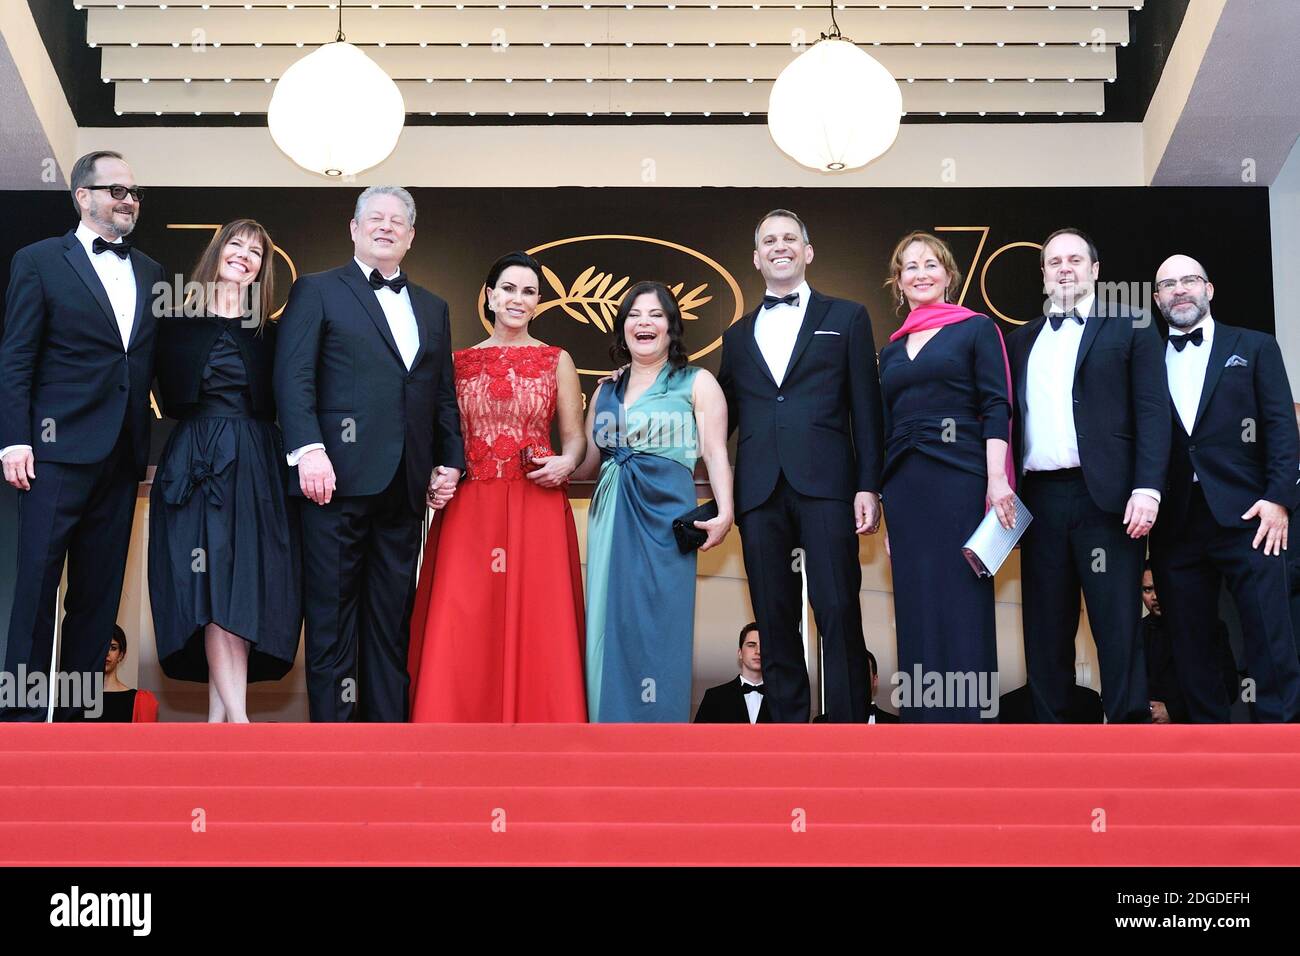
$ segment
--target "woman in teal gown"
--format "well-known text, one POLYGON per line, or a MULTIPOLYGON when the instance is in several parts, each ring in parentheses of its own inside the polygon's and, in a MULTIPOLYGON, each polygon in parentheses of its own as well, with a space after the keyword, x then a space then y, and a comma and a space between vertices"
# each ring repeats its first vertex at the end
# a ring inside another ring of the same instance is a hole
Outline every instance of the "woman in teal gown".
POLYGON ((619 308, 611 355, 628 366, 616 381, 600 384, 588 408, 588 455, 575 477, 599 475, 589 508, 587 542, 587 618, 586 671, 589 717, 592 722, 688 722, 691 694, 696 573, 696 553, 680 554, 672 529, 673 521, 697 507, 694 474, 696 461, 704 459, 719 515, 696 525, 709 536, 700 550, 708 550, 723 541, 733 522, 732 475, 726 452, 727 417, 725 396, 709 371, 687 365, 680 309, 667 287, 646 281, 632 287, 619 308))

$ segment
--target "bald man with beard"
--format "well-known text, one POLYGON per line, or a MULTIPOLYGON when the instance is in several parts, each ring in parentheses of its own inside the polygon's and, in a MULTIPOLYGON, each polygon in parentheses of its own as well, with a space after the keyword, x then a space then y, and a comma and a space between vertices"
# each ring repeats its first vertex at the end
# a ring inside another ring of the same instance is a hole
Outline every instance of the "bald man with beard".
POLYGON ((1248 672, 1256 683, 1256 717, 1265 722, 1295 722, 1300 715, 1300 667, 1291 616, 1288 558, 1289 518, 1297 503, 1297 469, 1300 445, 1290 387, 1279 347, 1273 336, 1216 322, 1209 307, 1215 292, 1205 267, 1190 257, 1176 254, 1156 272, 1156 302, 1171 327, 1165 355, 1172 412, 1172 448, 1162 514, 1152 533, 1151 548, 1155 583, 1172 633, 1179 634, 1173 652, 1190 722, 1226 722, 1229 715, 1216 665, 1215 628, 1220 581, 1225 580, 1239 610, 1248 672))

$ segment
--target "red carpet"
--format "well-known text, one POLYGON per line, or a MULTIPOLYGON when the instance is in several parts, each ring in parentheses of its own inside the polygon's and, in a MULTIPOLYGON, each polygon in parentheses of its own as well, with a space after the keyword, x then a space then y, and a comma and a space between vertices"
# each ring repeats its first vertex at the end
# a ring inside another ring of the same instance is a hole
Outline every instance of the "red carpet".
POLYGON ((1188 727, 614 726, 135 725, 0 726, 0 864, 566 864, 1119 865, 1300 865, 1300 728, 1263 726, 1188 727), (206 831, 194 832, 195 810, 202 810, 206 831))

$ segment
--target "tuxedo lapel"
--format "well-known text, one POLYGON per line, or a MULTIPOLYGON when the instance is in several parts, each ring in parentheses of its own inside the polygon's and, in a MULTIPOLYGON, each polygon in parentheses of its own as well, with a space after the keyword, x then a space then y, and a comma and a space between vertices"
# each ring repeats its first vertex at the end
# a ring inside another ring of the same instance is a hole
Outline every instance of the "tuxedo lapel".
POLYGON ((742 319, 745 345, 753 361, 772 384, 776 388, 776 382, 756 340, 755 334, 756 318, 762 307, 761 306, 742 319))
POLYGON ((145 270, 142 254, 132 251, 129 255, 132 265, 136 289, 136 304, 135 313, 129 338, 128 349, 134 345, 140 333, 140 330, 146 311, 154 300, 153 291, 147 284, 148 276, 145 270))
POLYGON ((1194 434, 1204 415, 1213 392, 1225 367, 1228 356, 1232 355, 1239 336, 1237 330, 1216 323, 1215 332, 1199 402, 1191 433, 1194 434))
POLYGON ((412 285, 408 284, 407 288, 416 322, 419 339, 418 348, 410 366, 413 371, 427 354, 434 329, 432 311, 429 300, 422 290, 412 285))
POLYGON ((1027 422, 1027 372, 1029 359, 1035 344, 1047 321, 1044 315, 1030 322, 1023 333, 1026 338, 1025 346, 1017 352, 1013 373, 1014 381, 1020 383, 1020 387, 1016 389, 1016 401, 1018 408, 1020 422, 1027 422))
POLYGON ((106 291, 87 254, 74 233, 69 233, 65 241, 65 258, 85 285, 92 296, 98 303, 116 338, 120 341, 121 332, 112 306, 106 291))
POLYGON ((830 302, 814 290, 810 290, 809 302, 788 364, 783 379, 783 383, 789 379, 801 356, 829 310, 830 302))
POLYGON ((387 344, 392 354, 405 371, 406 366, 390 328, 386 317, 378 302, 374 291, 360 269, 354 262, 343 268, 340 278, 355 296, 387 344))
POLYGON ((1077 374, 1087 354, 1100 332, 1102 324, 1107 318, 1098 314, 1098 300, 1094 298, 1088 319, 1085 323, 1079 347, 1076 357, 1074 372, 1077 374))

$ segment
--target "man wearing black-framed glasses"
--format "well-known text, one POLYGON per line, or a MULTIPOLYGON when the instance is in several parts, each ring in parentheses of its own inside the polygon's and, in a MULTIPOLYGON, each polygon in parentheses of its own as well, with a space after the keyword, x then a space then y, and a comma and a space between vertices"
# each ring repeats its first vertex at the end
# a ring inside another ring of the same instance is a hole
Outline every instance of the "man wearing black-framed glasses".
MULTIPOLYGON (((141 195, 130 168, 118 152, 98 151, 79 158, 68 179, 80 222, 73 232, 26 246, 13 256, 0 349, 0 457, 5 481, 20 491, 15 598, 10 619, 5 669, 13 675, 21 665, 30 673, 50 671, 57 591, 66 557, 68 580, 59 664, 60 672, 101 673, 120 602, 138 483, 145 475, 149 440, 149 390, 154 368, 155 311, 152 290, 164 280, 161 265, 131 247, 129 239, 139 216, 141 195)), ((43 711, 17 707, 2 715, 11 719, 43 720, 43 711)))
POLYGON ((1262 722, 1300 721, 1300 669, 1291 618, 1287 559, 1290 512, 1297 506, 1296 468, 1300 450, 1289 382, 1277 340, 1265 333, 1218 323, 1210 311, 1215 289, 1204 266, 1188 256, 1175 255, 1162 264, 1156 276, 1156 302, 1170 325, 1165 357, 1172 418, 1172 447, 1166 492, 1167 510, 1151 538, 1152 565, 1171 629, 1178 636, 1172 648, 1190 722, 1227 722, 1230 707, 1222 698, 1215 656, 1214 626, 1221 580, 1227 583, 1240 615, 1246 668, 1254 684, 1255 713, 1262 722))

